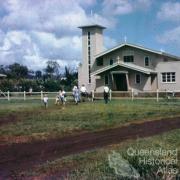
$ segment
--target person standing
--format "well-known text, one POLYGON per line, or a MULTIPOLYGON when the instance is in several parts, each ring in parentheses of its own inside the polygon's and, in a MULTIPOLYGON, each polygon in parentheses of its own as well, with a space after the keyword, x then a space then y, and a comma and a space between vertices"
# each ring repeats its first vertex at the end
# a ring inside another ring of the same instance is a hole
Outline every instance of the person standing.
POLYGON ((107 104, 109 99, 109 88, 110 87, 106 86, 104 88, 104 98, 105 104, 107 104))
POLYGON ((43 102, 46 109, 47 109, 48 105, 48 96, 45 94, 43 98, 43 102))
POLYGON ((87 97, 87 91, 85 85, 83 84, 80 89, 82 99, 83 103, 85 100, 86 95, 87 97))
POLYGON ((64 90, 61 91, 60 89, 59 93, 59 97, 63 105, 65 105, 66 99, 66 94, 64 90))
POLYGON ((80 99, 79 97, 80 93, 78 88, 76 87, 78 86, 74 86, 73 91, 73 96, 76 104, 78 104, 78 103, 80 99))

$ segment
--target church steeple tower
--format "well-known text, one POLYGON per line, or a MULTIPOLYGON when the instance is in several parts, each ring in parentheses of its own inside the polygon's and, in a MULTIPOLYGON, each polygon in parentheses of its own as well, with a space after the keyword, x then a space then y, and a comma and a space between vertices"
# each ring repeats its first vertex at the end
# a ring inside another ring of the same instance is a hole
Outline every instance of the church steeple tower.
POLYGON ((95 81, 95 79, 91 77, 91 71, 92 67, 95 62, 95 60, 94 56, 99 53, 103 51, 103 29, 105 29, 105 27, 98 25, 94 24, 96 25, 90 25, 78 27, 82 29, 82 65, 79 69, 79 78, 78 76, 79 85, 80 87, 83 83, 89 91, 94 89, 94 87, 92 87, 96 84, 92 81, 95 81), (93 86, 91 85, 92 83, 93 85, 93 86))

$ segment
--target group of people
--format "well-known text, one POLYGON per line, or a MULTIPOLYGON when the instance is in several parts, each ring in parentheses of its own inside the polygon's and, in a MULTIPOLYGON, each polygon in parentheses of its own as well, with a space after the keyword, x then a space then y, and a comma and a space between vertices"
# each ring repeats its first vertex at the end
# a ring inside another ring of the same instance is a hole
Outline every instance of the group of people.
MULTIPOLYGON (((83 102, 86 100, 84 99, 88 97, 88 95, 85 85, 82 85, 80 89, 76 86, 73 87, 72 91, 72 95, 74 99, 75 103, 76 104, 77 104, 81 101, 83 102)), ((60 90, 58 95, 57 95, 55 99, 55 103, 56 105, 60 104, 60 101, 64 106, 66 102, 66 96, 67 96, 65 91, 64 90, 60 90)), ((108 86, 104 86, 104 98, 105 104, 107 104, 109 100, 109 92, 110 90, 108 86)), ((43 98, 43 101, 44 103, 46 109, 48 105, 48 97, 46 93, 43 98)))
POLYGON ((60 101, 64 106, 66 102, 66 92, 64 90, 60 90, 58 95, 57 95, 55 99, 55 103, 56 105, 60 104, 60 101))
POLYGON ((86 100, 84 99, 88 97, 88 93, 86 88, 85 85, 82 85, 80 89, 76 86, 73 87, 72 92, 73 97, 76 104, 78 104, 78 102, 82 101, 83 102, 86 100))
MULTIPOLYGON (((85 85, 82 85, 80 89, 76 86, 74 86, 72 90, 72 95, 74 99, 75 103, 76 104, 77 104, 82 100, 84 102, 86 97, 88 97, 88 95, 85 85)), ((66 96, 67 96, 65 91, 64 90, 60 90, 58 94, 55 99, 55 103, 56 105, 60 104, 60 102, 64 105, 65 105, 67 100, 66 101, 66 96)), ((46 93, 43 98, 43 102, 46 109, 48 106, 48 97, 46 93)))

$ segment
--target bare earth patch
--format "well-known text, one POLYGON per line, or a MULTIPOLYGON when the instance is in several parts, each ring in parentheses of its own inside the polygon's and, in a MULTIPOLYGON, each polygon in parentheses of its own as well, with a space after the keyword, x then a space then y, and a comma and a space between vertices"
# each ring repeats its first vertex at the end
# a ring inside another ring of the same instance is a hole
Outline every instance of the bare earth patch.
POLYGON ((9 115, 5 117, 0 117, 0 126, 11 123, 17 122, 17 121, 21 119, 17 117, 19 116, 15 115, 9 115))
POLYGON ((163 133, 171 130, 180 128, 180 117, 175 117, 177 118, 164 119, 145 122, 136 124, 137 123, 133 123, 127 126, 94 132, 85 133, 81 133, 77 135, 71 135, 61 138, 44 141, 39 141, 27 143, 21 143, 8 145, 4 144, 5 145, 0 145, 0 176, 4 179, 9 177, 13 178, 16 174, 20 174, 24 171, 30 168, 35 168, 40 164, 45 162, 57 159, 68 155, 80 153, 85 151, 103 147, 108 145, 120 143, 126 140, 139 138, 151 136, 163 133))

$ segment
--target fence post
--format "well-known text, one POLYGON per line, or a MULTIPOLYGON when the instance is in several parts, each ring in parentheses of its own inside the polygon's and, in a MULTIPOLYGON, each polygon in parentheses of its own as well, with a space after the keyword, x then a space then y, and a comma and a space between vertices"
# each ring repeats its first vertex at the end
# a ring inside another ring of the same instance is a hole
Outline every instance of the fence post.
POLYGON ((157 98, 156 99, 158 103, 159 101, 159 89, 157 89, 157 98))
POLYGON ((7 98, 9 102, 10 100, 10 92, 8 91, 7 94, 7 98))
POLYGON ((43 100, 43 91, 41 91, 41 100, 43 100))
POLYGON ((110 102, 112 99, 112 92, 111 88, 109 92, 110 94, 110 102))
POLYGON ((92 103, 94 100, 94 90, 92 90, 92 103))
POLYGON ((26 99, 26 92, 24 90, 24 102, 26 99))
POLYGON ((131 92, 131 98, 133 102, 134 99, 134 91, 132 87, 131 92))

